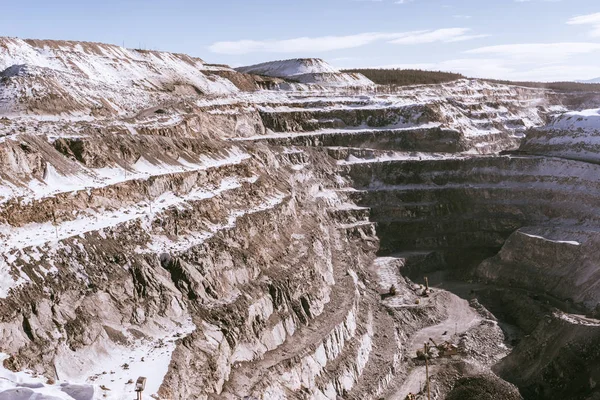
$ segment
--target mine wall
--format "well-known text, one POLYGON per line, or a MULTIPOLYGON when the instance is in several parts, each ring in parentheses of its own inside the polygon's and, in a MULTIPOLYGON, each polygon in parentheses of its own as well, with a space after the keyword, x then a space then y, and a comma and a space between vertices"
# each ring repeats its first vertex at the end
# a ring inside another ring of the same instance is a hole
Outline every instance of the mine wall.
MULTIPOLYGON (((48 121, 14 130, 0 142, 0 177, 9 191, 0 204, 3 278, 11 288, 0 295, 0 327, 4 368, 13 371, 27 369, 56 381, 67 380, 116 388, 128 386, 125 374, 111 379, 106 365, 143 371, 160 364, 168 365, 155 391, 163 399, 399 399, 421 383, 424 363, 416 354, 430 337, 454 340, 460 350, 459 357, 439 357, 433 367, 432 398, 451 396, 459 380, 474 377, 504 393, 506 399, 591 399, 598 395, 598 327, 593 325, 599 302, 597 244, 599 173, 595 164, 544 155, 496 155, 501 150, 517 150, 526 131, 545 123, 556 95, 540 98, 540 91, 506 87, 494 88, 464 87, 419 88, 420 104, 365 107, 379 99, 342 96, 278 104, 259 98, 209 106, 171 101, 123 119, 74 123, 61 134, 45 134, 57 127, 48 121), (450 281, 469 285, 465 300, 440 286, 425 294, 422 276, 444 272, 450 281), (132 350, 146 345, 172 353, 166 362, 149 354, 143 364, 132 350), (515 328, 515 336, 509 341, 505 323, 515 328)), ((109 392, 94 386, 95 394, 109 392)))

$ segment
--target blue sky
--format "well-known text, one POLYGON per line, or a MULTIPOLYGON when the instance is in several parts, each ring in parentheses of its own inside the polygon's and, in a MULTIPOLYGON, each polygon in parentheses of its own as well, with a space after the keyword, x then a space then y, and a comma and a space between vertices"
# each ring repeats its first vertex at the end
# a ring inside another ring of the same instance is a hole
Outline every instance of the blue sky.
POLYGON ((83 40, 185 53, 200 57, 209 62, 241 66, 270 60, 300 57, 320 57, 339 67, 412 67, 458 71, 474 77, 538 80, 566 80, 600 78, 600 0, 260 0, 189 1, 185 0, 105 0, 101 1, 69 0, 31 0, 18 2, 4 2, 0 16, 0 35, 26 38, 83 40))

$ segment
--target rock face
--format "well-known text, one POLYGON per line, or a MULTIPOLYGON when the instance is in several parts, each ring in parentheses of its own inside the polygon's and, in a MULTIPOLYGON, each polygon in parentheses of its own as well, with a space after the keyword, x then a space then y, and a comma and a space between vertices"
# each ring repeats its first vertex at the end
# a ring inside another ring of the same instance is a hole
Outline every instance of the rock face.
POLYGON ((211 71, 225 69, 206 66, 202 60, 185 55, 153 51, 126 49, 118 46, 94 43, 59 41, 25 40, 9 38, 0 38, 0 109, 4 115, 21 115, 25 112, 59 114, 109 114, 133 112, 185 96, 235 93, 238 89, 233 82, 212 73, 211 71))
MULTIPOLYGON (((0 334, 0 397, 32 399, 133 399, 133 379, 148 377, 145 395, 166 399, 338 399, 402 398, 423 388, 424 364, 415 354, 429 338, 443 346, 431 352, 433 397, 520 395, 491 371, 517 385, 526 398, 593 398, 597 393, 597 306, 600 302, 597 251, 599 176, 596 165, 571 156, 569 145, 560 148, 560 154, 533 141, 558 123, 554 114, 564 109, 562 94, 469 80, 397 90, 367 85, 346 85, 333 91, 314 84, 320 74, 339 74, 320 60, 277 62, 241 71, 277 77, 270 81, 182 55, 129 50, 102 44, 1 39, 0 44, 0 334), (480 300, 529 336, 507 348, 498 320, 475 299, 467 301, 436 287, 430 292, 408 279, 441 269, 460 278, 484 282, 480 300), (446 340, 456 345, 456 356, 443 356, 446 340), (281 80, 307 75, 314 81, 294 84, 281 80)), ((573 126, 556 131, 571 134, 573 126)))
POLYGON ((531 131, 521 146, 521 150, 534 154, 540 154, 595 163, 599 163, 600 145, 598 137, 600 133, 600 109, 585 110, 569 112, 555 116, 549 125, 531 131))

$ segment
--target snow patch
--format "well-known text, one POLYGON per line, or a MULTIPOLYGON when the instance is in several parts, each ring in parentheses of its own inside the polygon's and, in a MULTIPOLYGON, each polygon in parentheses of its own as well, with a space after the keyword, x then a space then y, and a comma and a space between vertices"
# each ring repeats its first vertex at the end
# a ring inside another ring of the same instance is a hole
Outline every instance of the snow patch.
POLYGON ((589 110, 575 111, 565 113, 553 120, 545 129, 548 130, 561 130, 572 131, 581 130, 592 133, 600 133, 600 109, 587 109, 589 110))
POLYGON ((131 344, 123 346, 119 345, 108 351, 99 351, 93 354, 94 358, 90 360, 79 370, 73 368, 75 364, 76 355, 68 361, 68 365, 58 365, 57 369, 61 378, 67 370, 66 379, 76 382, 84 382, 99 388, 103 387, 111 390, 95 390, 103 393, 101 398, 111 400, 133 400, 136 396, 134 389, 135 385, 127 382, 136 380, 140 375, 147 378, 146 388, 144 392, 144 397, 149 398, 157 393, 167 373, 176 344, 177 339, 188 335, 197 328, 189 318, 178 327, 153 337, 133 340, 131 344))
POLYGON ((568 241, 554 240, 546 238, 541 236, 530 234, 520 231, 519 232, 519 233, 532 238, 539 239, 550 242, 561 244, 566 244, 570 245, 579 246, 581 245, 581 243, 576 241, 568 241))
POLYGON ((283 78, 286 78, 300 75, 320 73, 339 73, 340 71, 327 63, 323 59, 314 58, 312 59, 293 59, 267 62, 250 66, 236 68, 239 72, 283 78))
POLYGON ((47 379, 37 375, 29 371, 13 372, 3 367, 3 363, 9 356, 0 352, 0 398, 4 399, 19 400, 90 400, 103 398, 92 385, 84 385, 76 387, 65 382, 57 384, 47 384, 47 379), (74 394, 76 389, 79 394, 74 394), (66 393, 71 392, 72 396, 66 393))
POLYGON ((19 276, 16 280, 11 273, 11 268, 9 264, 6 259, 15 259, 4 252, 4 255, 0 255, 0 299, 6 298, 8 296, 10 289, 17 287, 28 282, 28 281, 21 276, 19 276))
POLYGON ((556 312, 554 315, 559 318, 572 324, 579 325, 589 326, 594 327, 600 327, 600 320, 585 317, 584 315, 569 314, 561 312, 556 312))
POLYGON ((25 203, 62 193, 73 192, 95 188, 99 188, 140 179, 146 179, 150 177, 178 173, 198 171, 230 165, 236 165, 252 157, 236 147, 229 149, 227 156, 216 158, 206 155, 202 155, 197 162, 193 163, 180 158, 176 164, 153 163, 141 157, 134 165, 132 169, 126 169, 119 167, 109 167, 94 169, 82 169, 77 174, 62 175, 49 163, 43 181, 34 180, 30 181, 27 187, 19 187, 9 182, 0 179, 0 203, 5 202, 14 197, 24 197, 20 200, 25 203))
POLYGON ((373 82, 361 74, 353 73, 343 73, 338 70, 321 59, 292 59, 290 60, 273 61, 245 67, 237 68, 239 72, 289 79, 304 84, 312 84, 335 87, 361 87, 376 86, 373 82))

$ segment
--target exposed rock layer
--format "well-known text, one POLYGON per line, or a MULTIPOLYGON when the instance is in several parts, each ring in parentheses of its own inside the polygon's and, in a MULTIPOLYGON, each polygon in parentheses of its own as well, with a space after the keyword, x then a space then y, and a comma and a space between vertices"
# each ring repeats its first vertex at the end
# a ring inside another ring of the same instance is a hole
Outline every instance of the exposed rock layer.
POLYGON ((466 80, 443 85, 408 88, 391 93, 385 88, 326 90, 319 85, 301 86, 281 80, 266 81, 186 56, 129 50, 107 45, 2 39, 1 45, 0 128, 0 328, 4 368, 14 371, 30 370, 56 380, 82 384, 81 388, 44 383, 30 391, 86 391, 82 398, 131 398, 130 380, 153 371, 147 391, 163 398, 270 398, 363 399, 395 398, 419 382, 423 367, 414 352, 429 338, 456 340, 462 350, 459 358, 435 361, 434 398, 472 393, 506 393, 519 398, 512 386, 490 375, 490 368, 509 353, 497 320, 475 301, 469 303, 439 289, 426 299, 406 277, 449 267, 460 276, 512 288, 507 292, 481 291, 493 310, 505 299, 507 318, 531 335, 494 369, 519 387, 526 398, 593 398, 596 388, 595 320, 535 303, 525 312, 519 296, 539 296, 593 314, 598 303, 597 217, 598 167, 532 145, 554 113, 563 109, 560 94, 466 80), (527 131, 520 155, 497 156, 499 151, 516 149, 527 131), (560 373, 573 363, 580 381, 560 373), (265 91, 258 88, 268 86, 306 91, 265 91))

